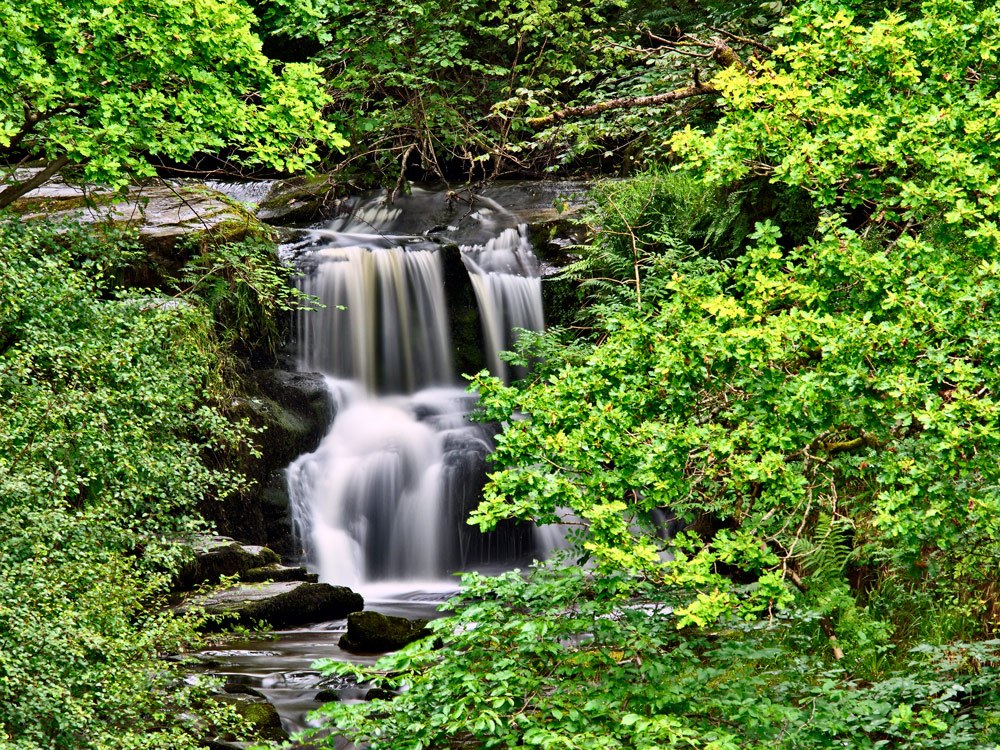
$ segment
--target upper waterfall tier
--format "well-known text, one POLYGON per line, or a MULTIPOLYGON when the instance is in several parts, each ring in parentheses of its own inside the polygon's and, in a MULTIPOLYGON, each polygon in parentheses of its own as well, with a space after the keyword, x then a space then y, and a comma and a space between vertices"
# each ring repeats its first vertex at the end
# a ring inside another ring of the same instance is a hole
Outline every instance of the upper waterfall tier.
POLYGON ((299 314, 300 368, 358 381, 374 392, 408 393, 422 387, 449 383, 453 379, 442 267, 438 249, 426 248, 345 246, 323 248, 317 252, 318 268, 302 281, 301 289, 323 301, 325 309, 304 311, 299 314))

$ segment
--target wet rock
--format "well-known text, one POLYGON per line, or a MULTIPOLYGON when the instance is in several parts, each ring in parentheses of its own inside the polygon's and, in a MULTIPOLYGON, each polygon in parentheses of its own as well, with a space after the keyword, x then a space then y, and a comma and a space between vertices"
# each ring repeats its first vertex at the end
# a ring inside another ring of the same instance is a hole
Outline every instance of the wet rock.
POLYGON ((397 650, 409 643, 429 635, 430 631, 426 627, 428 620, 424 619, 411 620, 401 617, 389 616, 373 611, 359 611, 348 615, 348 626, 346 634, 339 640, 339 646, 346 650, 367 653, 378 653, 397 650))
POLYGON ((334 418, 333 407, 324 377, 318 373, 291 372, 273 369, 254 371, 253 382, 257 389, 257 399, 263 407, 270 410, 273 436, 264 440, 269 449, 269 469, 283 467, 299 455, 315 450, 334 418))
POLYGON ((240 580, 247 583, 266 582, 271 581, 275 582, 302 581, 314 583, 318 582, 318 575, 307 571, 304 567, 292 567, 275 564, 264 567, 250 569, 240 574, 240 580))
POLYGON ((321 703, 340 702, 341 698, 339 692, 333 689, 323 689, 317 693, 315 700, 321 703))
POLYGON ((347 588, 318 583, 292 581, 255 584, 242 584, 205 596, 197 597, 181 606, 182 610, 200 606, 207 614, 221 616, 206 627, 222 627, 234 624, 254 627, 260 624, 266 627, 280 628, 342 618, 363 608, 363 597, 347 588))
POLYGON ((483 191, 481 195, 498 203, 515 216, 519 222, 535 225, 561 220, 576 213, 586 205, 586 195, 591 186, 590 182, 578 180, 554 180, 552 181, 496 181, 483 191))
POLYGON ((223 690, 224 692, 231 695, 247 695, 266 700, 266 696, 257 689, 249 676, 245 675, 228 675, 223 690))
POLYGON ((365 694, 364 701, 381 700, 392 700, 398 696, 397 692, 377 687, 368 690, 365 694))
POLYGON ((233 539, 225 536, 201 537, 194 542, 195 558, 182 568, 175 584, 175 590, 187 590, 199 585, 217 583, 224 577, 243 574, 254 569, 259 569, 279 563, 280 559, 274 551, 265 547, 241 544, 233 539))
POLYGON ((256 371, 244 381, 244 393, 233 404, 235 416, 247 419, 252 426, 263 431, 254 438, 260 455, 255 455, 248 449, 241 452, 235 468, 254 483, 248 491, 231 495, 221 502, 206 503, 201 509, 204 516, 223 532, 241 539, 267 543, 282 555, 295 556, 298 552, 292 544, 288 493, 283 469, 298 456, 315 450, 332 421, 333 406, 328 394, 323 376, 315 373, 297 373, 270 369, 256 371))
MULTIPOLYGON (((232 705, 236 710, 250 725, 250 730, 258 740, 283 741, 288 739, 288 735, 282 727, 279 715, 275 707, 265 699, 248 696, 217 696, 215 700, 232 705)), ((223 743, 230 741, 228 737, 221 737, 214 741, 223 743)))

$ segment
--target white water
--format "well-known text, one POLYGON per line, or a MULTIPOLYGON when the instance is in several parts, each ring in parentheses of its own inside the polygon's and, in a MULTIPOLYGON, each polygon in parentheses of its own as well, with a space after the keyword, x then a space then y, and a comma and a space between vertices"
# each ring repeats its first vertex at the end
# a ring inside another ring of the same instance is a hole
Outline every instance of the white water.
POLYGON ((482 245, 463 246, 461 250, 479 305, 487 347, 487 352, 491 373, 507 379, 507 365, 499 358, 499 352, 513 350, 517 329, 540 331, 544 326, 540 279, 537 261, 528 238, 526 225, 505 229, 501 234, 482 245))
POLYGON ((518 227, 492 202, 473 211, 448 202, 443 193, 416 192, 405 200, 405 211, 378 198, 357 206, 352 217, 338 219, 313 231, 307 254, 299 254, 300 265, 309 272, 301 281, 301 289, 322 299, 325 310, 299 313, 299 367, 326 374, 336 408, 336 419, 316 452, 298 458, 287 471, 297 533, 322 581, 358 587, 384 580, 439 580, 448 573, 481 565, 508 564, 533 551, 535 545, 530 528, 508 528, 483 536, 464 523, 469 511, 478 503, 492 446, 490 429, 466 419, 475 399, 462 390, 452 367, 441 247, 425 235, 436 228, 471 241, 460 249, 477 300, 486 343, 485 358, 495 375, 508 375, 498 352, 513 345, 515 328, 542 330, 543 324, 540 278, 525 227, 518 227))
POLYGON ((404 246, 378 248, 356 246, 326 247, 316 252, 320 265, 305 286, 307 291, 322 300, 326 307, 321 310, 307 310, 299 313, 300 370, 317 371, 358 381, 371 391, 409 392, 426 385, 448 383, 452 376, 441 263, 438 250, 408 249, 404 246))

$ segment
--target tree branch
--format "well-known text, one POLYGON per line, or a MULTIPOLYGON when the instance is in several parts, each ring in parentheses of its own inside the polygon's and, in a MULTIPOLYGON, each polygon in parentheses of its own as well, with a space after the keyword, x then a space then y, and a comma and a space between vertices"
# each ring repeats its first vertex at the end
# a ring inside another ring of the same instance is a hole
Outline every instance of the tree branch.
MULTIPOLYGON (((829 617, 824 614, 819 621, 820 627, 830 643, 835 660, 840 660, 844 658, 844 653, 839 644, 834 627, 829 617)), ((786 568, 785 571, 795 586, 803 593, 807 593, 809 588, 795 571, 790 568, 786 568)))
POLYGON ((534 127, 546 126, 573 117, 583 117, 592 116, 613 109, 631 108, 647 106, 655 106, 692 97, 719 93, 715 87, 704 84, 695 84, 691 86, 660 94, 642 97, 629 97, 613 99, 586 106, 572 107, 557 111, 541 117, 529 118, 526 123, 534 127))
MULTIPOLYGON (((694 85, 652 96, 618 98, 583 106, 566 108, 541 117, 529 118, 526 123, 533 127, 543 127, 573 117, 585 117, 599 114, 608 110, 660 105, 688 98, 720 93, 713 85, 700 83, 696 74, 694 85)), ((743 63, 733 50, 720 38, 715 38, 711 43, 685 39, 685 43, 692 43, 711 50, 705 54, 683 53, 692 56, 711 58, 723 69, 735 66, 742 69, 743 63)), ((661 38, 650 35, 659 40, 661 38)), ((675 41, 672 45, 676 47, 675 41)))
POLYGON ((49 162, 44 168, 29 179, 9 186, 0 193, 0 209, 5 208, 26 194, 44 184, 59 171, 70 163, 70 158, 64 155, 49 162))
POLYGON ((879 449, 885 446, 876 438, 863 431, 861 437, 845 441, 829 442, 822 442, 820 445, 827 453, 832 454, 847 452, 854 452, 864 448, 870 448, 879 449))
POLYGON ((77 106, 71 103, 58 106, 44 112, 36 111, 32 112, 25 105, 25 119, 23 124, 19 131, 11 138, 9 143, 3 150, 10 152, 14 151, 25 137, 33 130, 36 125, 77 106))

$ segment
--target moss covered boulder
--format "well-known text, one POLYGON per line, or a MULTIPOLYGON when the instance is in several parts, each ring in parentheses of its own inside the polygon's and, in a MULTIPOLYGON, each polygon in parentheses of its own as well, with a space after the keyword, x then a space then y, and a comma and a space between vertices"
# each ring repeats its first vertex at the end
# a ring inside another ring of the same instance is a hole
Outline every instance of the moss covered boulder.
MULTIPOLYGON (((240 697, 230 696, 217 696, 214 700, 232 705, 238 714, 247 721, 249 730, 255 739, 276 742, 282 742, 290 738, 283 728, 277 709, 266 699, 245 695, 240 697)), ((235 742, 236 738, 228 735, 208 740, 208 747, 213 750, 225 748, 227 750, 246 746, 235 742)))
POLYGON ((261 221, 272 224, 289 224, 310 222, 329 217, 335 213, 339 205, 334 184, 328 175, 301 176, 278 182, 272 188, 268 195, 261 201, 257 211, 257 216, 261 221))
POLYGON ((278 564, 280 560, 275 552, 265 547, 252 545, 243 545, 231 538, 223 536, 204 536, 193 541, 194 558, 181 569, 174 586, 175 590, 188 590, 202 584, 216 584, 224 577, 244 574, 248 571, 278 564))
POLYGON ((182 606, 182 610, 200 608, 210 615, 223 616, 209 621, 207 627, 223 627, 236 624, 251 627, 261 626, 275 628, 290 627, 315 622, 339 619, 364 608, 363 598, 349 588, 320 583, 289 581, 254 584, 240 584, 209 595, 196 597, 182 606))
POLYGON ((348 631, 340 638, 339 645, 342 649, 364 653, 379 653, 396 650, 431 633, 426 626, 429 620, 423 619, 410 620, 402 617, 389 616, 373 611, 359 611, 348 615, 348 631))

